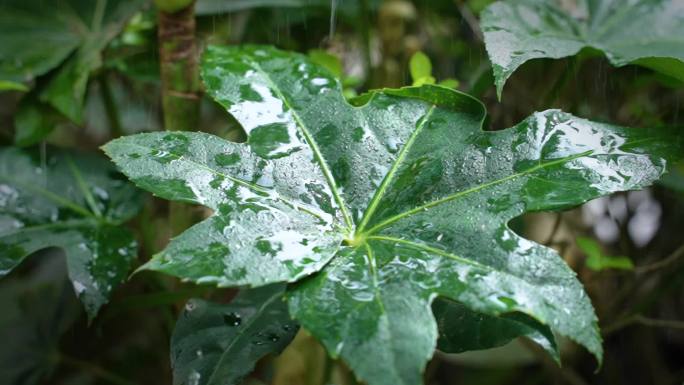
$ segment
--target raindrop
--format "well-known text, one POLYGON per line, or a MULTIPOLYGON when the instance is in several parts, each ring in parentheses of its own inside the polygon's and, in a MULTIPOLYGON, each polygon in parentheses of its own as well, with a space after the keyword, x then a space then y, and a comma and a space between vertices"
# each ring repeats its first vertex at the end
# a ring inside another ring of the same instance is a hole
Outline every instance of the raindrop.
POLYGON ((194 302, 190 301, 191 302, 186 303, 185 308, 186 311, 190 312, 192 311, 196 308, 196 304, 194 302))
POLYGON ((224 314, 223 319, 225 324, 229 326, 238 326, 241 324, 242 320, 241 321, 241 316, 237 313, 231 312, 233 313, 224 314))

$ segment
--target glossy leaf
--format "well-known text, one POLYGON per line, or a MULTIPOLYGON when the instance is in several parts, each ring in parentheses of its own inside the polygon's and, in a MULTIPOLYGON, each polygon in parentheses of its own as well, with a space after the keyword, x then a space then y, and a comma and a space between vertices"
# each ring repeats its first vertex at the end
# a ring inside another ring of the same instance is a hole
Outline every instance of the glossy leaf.
POLYGON ((106 46, 121 30, 126 20, 134 14, 144 4, 146 0, 70 0, 46 3, 38 0, 5 0, 0 3, 0 23, 3 27, 3 32, 0 36, 0 81, 9 81, 17 83, 29 82, 64 63, 42 91, 41 98, 74 122, 82 123, 83 103, 89 74, 101 66, 101 52, 106 46))
POLYGON ((136 184, 162 197, 204 205, 214 210, 214 215, 177 237, 145 266, 196 282, 212 282, 221 286, 258 285, 281 281, 301 281, 287 290, 290 313, 336 357, 344 358, 360 379, 372 385, 420 384, 422 370, 434 351, 438 335, 430 304, 438 296, 452 299, 471 311, 494 317, 520 314, 587 347, 600 361, 602 350, 596 319, 590 302, 574 274, 555 251, 520 237, 507 227, 508 221, 526 212, 568 208, 615 191, 643 188, 663 174, 668 159, 680 156, 680 140, 660 130, 631 129, 587 121, 555 110, 536 113, 513 128, 495 132, 482 131, 485 109, 475 98, 437 85, 378 91, 346 103, 337 81, 306 57, 266 47, 208 47, 201 69, 207 92, 241 124, 248 135, 247 143, 232 143, 204 133, 150 133, 121 138, 106 144, 105 151, 136 184))
POLYGON ((217 304, 198 299, 192 299, 186 305, 183 314, 177 323, 171 340, 172 362, 174 374, 174 385, 188 384, 203 385, 239 385, 244 376, 250 373, 258 360, 271 353, 279 353, 290 343, 299 328, 288 314, 287 306, 283 299, 284 285, 273 285, 261 288, 241 291, 230 304, 217 304))
POLYGON ((589 47, 603 51, 612 65, 621 66, 633 63, 645 66, 684 81, 684 8, 679 0, 583 0, 572 2, 557 0, 514 0, 495 2, 481 14, 481 24, 489 57, 492 62, 497 90, 499 98, 507 78, 521 65, 529 60, 539 58, 561 58, 574 55, 584 48, 589 47))
POLYGON ((68 272, 75 291, 91 318, 106 301, 112 289, 124 280, 137 251, 136 243, 131 233, 119 225, 137 213, 141 204, 140 193, 120 176, 105 159, 93 155, 72 154, 49 147, 41 157, 40 151, 22 151, 15 148, 0 149, 0 277, 6 275, 26 257, 39 250, 50 247, 58 247, 64 250, 67 256, 68 272))

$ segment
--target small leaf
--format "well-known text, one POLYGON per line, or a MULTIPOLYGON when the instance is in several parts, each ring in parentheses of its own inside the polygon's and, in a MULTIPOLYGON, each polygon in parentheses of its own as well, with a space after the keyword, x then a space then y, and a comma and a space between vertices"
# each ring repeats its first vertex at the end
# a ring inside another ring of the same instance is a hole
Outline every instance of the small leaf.
POLYGON ((292 282, 286 293, 290 313, 336 357, 342 357, 361 380, 371 385, 418 384, 438 341, 438 328, 430 306, 437 296, 457 302, 470 311, 492 317, 534 320, 530 334, 544 326, 585 346, 600 362, 602 355, 601 339, 592 305, 575 274, 555 251, 520 237, 506 223, 526 212, 564 209, 613 192, 643 188, 658 179, 669 162, 682 156, 681 138, 663 130, 632 129, 588 121, 557 110, 539 111, 510 129, 483 132, 484 106, 472 97, 438 85, 382 90, 345 101, 338 81, 305 56, 262 46, 209 47, 203 57, 202 76, 207 92, 241 124, 248 136, 246 143, 233 143, 208 134, 187 132, 141 134, 117 139, 105 145, 105 151, 133 182, 163 198, 201 204, 214 210, 213 216, 183 232, 145 266, 196 282, 230 286, 292 282))
POLYGON ((313 62, 327 69, 334 76, 340 80, 343 76, 343 68, 341 60, 336 56, 331 54, 323 50, 318 49, 314 50, 309 50, 308 55, 313 62))
POLYGON ((38 150, 22 151, 15 148, 0 148, 0 278, 8 273, 29 255, 39 250, 50 247, 61 247, 66 253, 69 276, 75 291, 92 319, 107 299, 114 287, 123 281, 137 250, 136 242, 128 230, 117 225, 136 214, 141 205, 140 194, 131 185, 120 179, 109 163, 99 157, 82 154, 71 154, 49 147, 42 155, 38 150))
POLYGON ((605 255, 601 249, 601 247, 597 241, 591 238, 585 237, 578 237, 576 240, 577 245, 587 256, 586 265, 590 270, 599 271, 609 269, 632 270, 634 266, 631 260, 627 257, 614 257, 605 255))
POLYGON ((496 2, 483 11, 481 18, 481 24, 489 57, 492 62, 499 99, 507 78, 520 66, 528 60, 539 58, 560 58, 575 55, 585 48, 597 49, 604 52, 610 62, 617 67, 633 63, 643 65, 684 81, 684 9, 679 0, 639 0, 633 1, 615 0, 564 2, 540 0, 512 0, 496 2))
POLYGON ((0 80, 0 91, 28 91, 29 89, 28 87, 21 83, 10 81, 4 80, 0 80))
POLYGON ((420 51, 416 51, 411 57, 409 63, 409 68, 411 76, 415 85, 427 84, 434 84, 434 79, 432 76, 432 65, 430 60, 428 56, 420 51), (422 79, 422 83, 418 84, 417 83, 422 79), (433 79, 431 83, 429 81, 429 79, 433 79))
POLYGON ((174 385, 188 384, 203 385, 238 385, 244 377, 252 371, 257 361, 270 353, 280 353, 294 337, 299 327, 290 317, 287 311, 287 306, 283 299, 284 285, 274 285, 257 289, 241 291, 231 303, 226 305, 213 303, 198 299, 192 299, 186 305, 183 314, 177 323, 171 341, 171 358, 174 375, 174 385))

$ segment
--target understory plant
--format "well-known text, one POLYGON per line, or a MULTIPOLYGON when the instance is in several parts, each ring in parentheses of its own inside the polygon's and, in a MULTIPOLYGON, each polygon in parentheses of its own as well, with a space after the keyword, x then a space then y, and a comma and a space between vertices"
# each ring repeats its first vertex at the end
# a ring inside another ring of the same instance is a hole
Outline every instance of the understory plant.
MULTIPOLYGON (((266 356, 283 351, 297 335, 306 332, 322 345, 331 359, 343 361, 357 381, 371 385, 419 385, 435 352, 454 353, 500 347, 521 336, 536 343, 559 366, 563 341, 572 341, 593 355, 600 370, 603 358, 602 335, 594 306, 577 275, 556 249, 521 236, 512 223, 526 213, 567 211, 599 197, 652 186, 684 153, 681 129, 664 127, 635 128, 585 119, 555 108, 534 112, 509 128, 491 127, 484 102, 458 89, 460 82, 450 78, 436 85, 429 57, 417 50, 408 61, 414 86, 365 90, 357 96, 352 82, 342 82, 342 64, 320 51, 308 55, 257 44, 204 46, 199 60, 192 1, 157 2, 162 103, 166 130, 123 135, 100 145, 107 157, 46 145, 21 148, 44 140, 60 121, 82 122, 86 84, 103 65, 99 54, 143 4, 100 1, 87 5, 72 0, 54 16, 40 13, 50 27, 70 37, 69 45, 39 58, 23 54, 35 62, 28 70, 5 59, 19 44, 9 36, 13 49, 1 48, 0 87, 27 92, 18 107, 28 119, 17 119, 15 145, 0 148, 0 276, 8 275, 32 254, 52 246, 64 250, 68 278, 91 323, 117 286, 143 275, 165 292, 157 301, 184 302, 174 325, 169 348, 174 385, 241 384, 266 356), (243 129, 245 140, 229 140, 198 127, 202 90, 218 107, 222 119, 243 129), (72 7, 86 14, 92 28, 71 36, 72 7), (191 294, 175 297, 168 275, 194 288, 191 294), (209 288, 232 288, 224 298, 201 296, 209 288), (157 228, 149 221, 164 209, 166 226, 157 228), (143 247, 152 257, 138 265, 136 256, 143 247), (162 199, 151 205, 142 190, 162 199), (53 69, 50 79, 35 79, 53 69)), ((684 43, 666 38, 682 31, 684 9, 673 0, 632 1, 634 8, 622 9, 628 1, 579 1, 582 15, 568 13, 563 2, 519 0, 494 3, 482 13, 482 34, 491 60, 497 96, 501 99, 504 82, 525 60, 571 56, 586 48, 604 51, 613 65, 638 64, 661 72, 676 82, 683 79, 684 43), (646 41, 631 41, 642 23, 666 20, 646 41)), ((76 318, 63 281, 41 288, 46 310, 61 320, 47 334, 52 344, 76 318)), ((60 359, 51 352, 40 355, 45 368, 14 366, 0 353, 0 366, 16 384, 35 384, 53 371, 60 359)), ((578 238, 578 245, 589 255, 587 266, 592 270, 635 268, 629 257, 607 257, 593 239, 578 238)), ((33 2, 8 1, 6 15, 23 16, 38 9, 33 2)), ((0 322, 17 328, 28 312, 20 303, 0 322)), ((106 76, 100 79, 106 111, 114 114, 106 76)), ((13 285, 11 298, 32 298, 23 285, 13 285)), ((126 384, 119 376, 99 373, 107 382, 126 384)), ((17 16, 17 29, 29 27, 17 16)), ((26 345, 20 335, 11 346, 26 345)), ((197 4, 207 10, 211 1, 197 4)), ((34 328, 43 328, 40 316, 34 328)))

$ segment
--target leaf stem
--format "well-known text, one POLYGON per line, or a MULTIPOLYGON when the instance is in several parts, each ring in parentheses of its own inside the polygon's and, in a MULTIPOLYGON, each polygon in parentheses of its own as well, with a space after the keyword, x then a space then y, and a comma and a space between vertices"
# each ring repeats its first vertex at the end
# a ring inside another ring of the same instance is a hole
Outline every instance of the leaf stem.
POLYGON ((396 173, 408 152, 430 118, 436 106, 432 105, 423 117, 417 127, 410 136, 402 148, 388 173, 384 177, 380 186, 376 191, 370 203, 356 232, 361 233, 376 210, 389 185, 394 179, 396 173))

